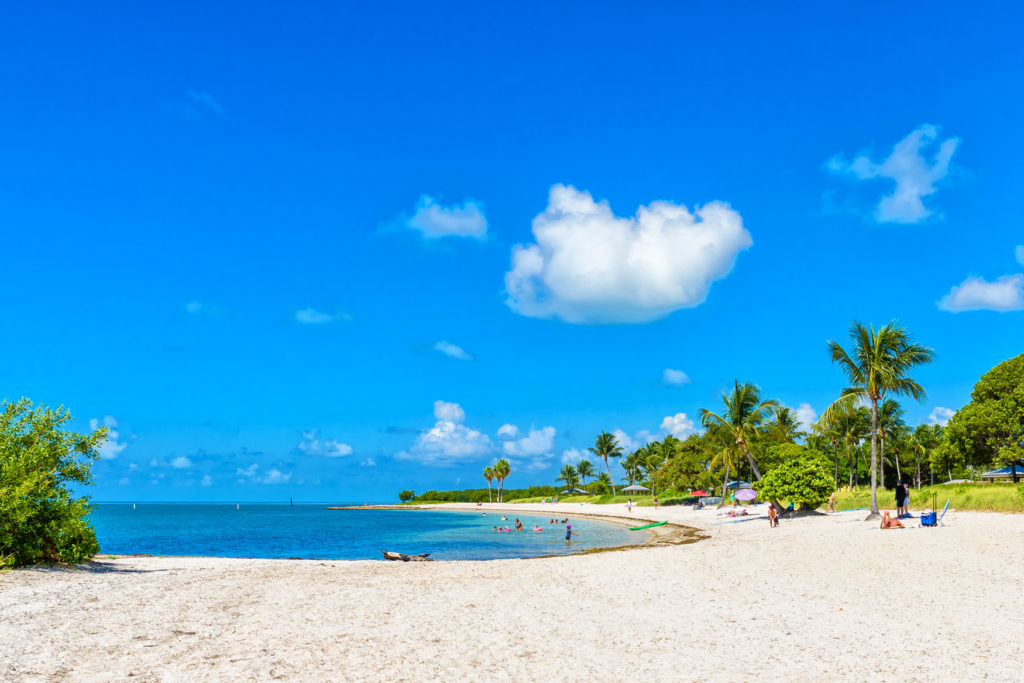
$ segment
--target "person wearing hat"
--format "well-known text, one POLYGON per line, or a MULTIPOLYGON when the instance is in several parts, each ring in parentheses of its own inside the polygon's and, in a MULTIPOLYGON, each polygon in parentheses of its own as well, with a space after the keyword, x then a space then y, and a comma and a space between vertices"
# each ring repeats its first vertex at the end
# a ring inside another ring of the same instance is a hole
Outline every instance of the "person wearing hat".
POLYGON ((566 529, 566 533, 565 540, 568 545, 571 540, 571 536, 579 535, 572 531, 571 524, 567 524, 566 529))

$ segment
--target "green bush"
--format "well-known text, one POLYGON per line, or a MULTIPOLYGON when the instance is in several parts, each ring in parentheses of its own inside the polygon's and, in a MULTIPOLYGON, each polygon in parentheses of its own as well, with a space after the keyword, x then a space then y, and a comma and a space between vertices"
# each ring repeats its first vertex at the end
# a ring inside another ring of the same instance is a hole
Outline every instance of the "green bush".
POLYGON ((825 503, 834 490, 834 481, 830 464, 818 451, 809 450, 797 457, 780 463, 759 481, 754 483, 754 487, 758 492, 760 498, 806 505, 813 509, 825 503))
POLYGON ((415 498, 415 492, 411 490, 404 490, 399 493, 399 500, 404 503, 409 501, 415 498))
POLYGON ((107 430, 103 427, 88 435, 66 431, 66 425, 73 419, 65 408, 52 410, 45 406, 34 407, 26 398, 16 402, 0 401, 0 566, 17 566, 44 563, 78 563, 92 557, 99 549, 94 530, 86 519, 91 509, 88 497, 76 497, 71 486, 92 484, 91 464, 98 457, 97 448, 106 440, 107 430))
POLYGON ((683 505, 695 499, 693 497, 689 498, 685 498, 673 497, 674 498, 669 498, 659 501, 659 506, 674 506, 683 505))

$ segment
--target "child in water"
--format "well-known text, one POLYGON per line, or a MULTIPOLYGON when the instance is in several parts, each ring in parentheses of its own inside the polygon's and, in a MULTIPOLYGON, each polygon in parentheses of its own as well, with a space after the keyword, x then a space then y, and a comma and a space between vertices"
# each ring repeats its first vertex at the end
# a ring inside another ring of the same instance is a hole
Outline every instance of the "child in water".
POLYGON ((571 536, 577 536, 579 535, 572 531, 571 523, 566 528, 565 543, 569 544, 571 540, 571 536))

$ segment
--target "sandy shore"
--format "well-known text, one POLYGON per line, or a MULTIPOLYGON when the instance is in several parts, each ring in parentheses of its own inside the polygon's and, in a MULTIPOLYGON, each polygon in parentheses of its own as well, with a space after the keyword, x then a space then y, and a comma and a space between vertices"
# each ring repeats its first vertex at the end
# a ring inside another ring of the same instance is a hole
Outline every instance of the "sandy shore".
MULTIPOLYGON (((823 680, 883 680, 1020 679, 1020 622, 1024 607, 1024 516, 950 511, 942 528, 880 531, 859 512, 785 521, 772 531, 764 520, 718 525, 714 510, 634 510, 633 519, 667 520, 704 529, 708 538, 698 543, 554 558, 484 562, 404 563, 129 557, 102 561, 87 570, 21 570, 0 575, 0 680, 423 680, 823 680)), ((559 505, 505 506, 512 511, 541 510, 546 514, 626 514, 620 506, 559 505)))

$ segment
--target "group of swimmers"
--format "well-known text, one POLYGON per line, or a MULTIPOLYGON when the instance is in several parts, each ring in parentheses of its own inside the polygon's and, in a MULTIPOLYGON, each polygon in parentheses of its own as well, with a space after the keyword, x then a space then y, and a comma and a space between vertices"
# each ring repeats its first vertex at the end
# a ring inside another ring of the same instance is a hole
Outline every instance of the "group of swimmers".
MULTIPOLYGON (((497 532, 501 532, 524 531, 523 523, 516 517, 514 527, 492 525, 492 531, 497 532)), ((548 524, 566 524, 566 534, 565 539, 566 543, 571 543, 571 536, 578 536, 578 534, 572 531, 572 526, 568 522, 568 517, 560 521, 550 518, 548 524)), ((541 532, 545 529, 536 523, 531 531, 537 532, 541 532)), ((508 520, 503 514, 502 520, 508 520)))

